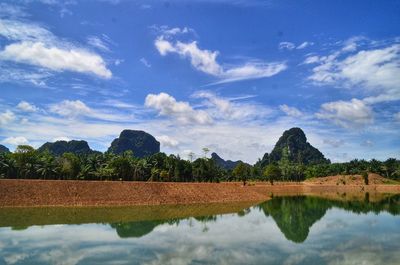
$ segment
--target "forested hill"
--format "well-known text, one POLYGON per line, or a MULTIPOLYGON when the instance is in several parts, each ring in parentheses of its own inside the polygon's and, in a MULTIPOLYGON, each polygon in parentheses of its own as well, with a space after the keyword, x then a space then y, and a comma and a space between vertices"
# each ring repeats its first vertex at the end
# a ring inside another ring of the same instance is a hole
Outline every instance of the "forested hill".
POLYGON ((278 141, 273 149, 269 155, 267 152, 259 162, 258 162, 262 168, 271 163, 279 162, 283 156, 287 156, 287 157, 290 162, 302 164, 306 165, 315 164, 321 164, 330 163, 318 149, 314 147, 308 142, 305 134, 302 129, 296 127, 285 131, 278 141))
POLYGON ((94 152, 89 146, 87 142, 82 140, 72 140, 70 141, 57 141, 53 143, 49 142, 46 143, 41 146, 38 150, 40 152, 47 151, 54 155, 59 156, 65 154, 63 153, 85 154, 90 154, 94 152))
POLYGON ((0 144, 0 153, 9 153, 10 152, 8 148, 5 146, 0 144))
POLYGON ((160 152, 160 143, 151 135, 143 131, 137 130, 123 130, 118 138, 114 139, 109 148, 108 152, 116 154, 121 154, 127 151, 132 151, 133 155, 140 158, 150 156, 159 152, 160 152))
POLYGON ((219 154, 213 153, 211 155, 211 159, 220 167, 227 170, 233 170, 238 164, 242 162, 241 160, 236 161, 226 160, 225 160, 218 155, 219 154))

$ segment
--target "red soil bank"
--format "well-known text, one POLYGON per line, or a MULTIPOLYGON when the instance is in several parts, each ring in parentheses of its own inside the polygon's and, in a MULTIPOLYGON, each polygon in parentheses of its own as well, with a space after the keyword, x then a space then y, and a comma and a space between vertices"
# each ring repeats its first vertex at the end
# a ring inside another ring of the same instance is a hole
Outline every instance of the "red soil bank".
POLYGON ((0 207, 9 206, 64 206, 135 205, 179 204, 207 203, 220 202, 254 202, 266 200, 268 196, 238 184, 208 183, 171 183, 149 182, 119 182, 83 181, 31 180, 0 180, 0 207))

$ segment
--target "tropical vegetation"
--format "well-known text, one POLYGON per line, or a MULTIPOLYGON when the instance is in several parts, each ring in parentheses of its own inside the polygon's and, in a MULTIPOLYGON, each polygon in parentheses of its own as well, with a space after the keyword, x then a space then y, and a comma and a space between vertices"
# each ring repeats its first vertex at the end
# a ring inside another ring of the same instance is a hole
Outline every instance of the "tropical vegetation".
POLYGON ((0 152, 0 177, 15 179, 49 179, 72 180, 111 180, 134 181, 157 181, 190 182, 242 181, 245 183, 249 180, 274 181, 301 181, 308 178, 342 174, 365 174, 365 172, 371 172, 379 174, 387 178, 400 180, 400 160, 390 158, 385 161, 380 161, 373 159, 369 161, 356 159, 345 163, 332 163, 310 164, 306 165, 301 163, 290 161, 287 149, 283 149, 282 158, 277 162, 268 163, 264 168, 258 163, 251 165, 241 162, 232 169, 225 169, 219 166, 213 159, 204 157, 198 158, 192 161, 193 156, 188 160, 175 155, 168 155, 160 152, 147 157, 138 158, 130 151, 126 151, 121 154, 115 154, 111 152, 102 153, 98 152, 86 154, 76 154, 68 152, 61 155, 56 155, 46 151, 39 151, 28 145, 19 145, 14 152, 0 152))

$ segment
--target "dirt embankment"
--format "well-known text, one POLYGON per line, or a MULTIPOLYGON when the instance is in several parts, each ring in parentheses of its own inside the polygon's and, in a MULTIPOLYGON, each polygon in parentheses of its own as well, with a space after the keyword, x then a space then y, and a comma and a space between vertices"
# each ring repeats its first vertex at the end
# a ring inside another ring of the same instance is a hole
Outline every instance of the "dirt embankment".
POLYGON ((39 180, 0 180, 0 207, 9 206, 106 206, 141 205, 178 204, 238 202, 260 202, 267 199, 268 195, 262 194, 247 187, 243 187, 238 183, 170 183, 148 182, 112 182, 90 181, 59 181, 55 180, 51 181, 39 180))
MULTIPOLYGON (((362 176, 360 175, 335 175, 337 176, 332 176, 316 178, 311 179, 304 181, 305 184, 309 184, 332 185, 364 185, 364 180, 362 176)), ((369 185, 376 185, 395 184, 400 185, 400 182, 397 182, 393 180, 385 178, 377 174, 371 173, 369 173, 368 176, 369 185)))
POLYGON ((272 186, 265 182, 250 183, 244 187, 240 182, 232 183, 177 183, 143 182, 71 181, 19 180, 0 180, 0 207, 19 206, 31 207, 36 206, 116 206, 149 205, 219 203, 242 202, 261 202, 267 200, 273 196, 292 195, 312 195, 325 197, 350 196, 363 198, 367 191, 373 197, 379 198, 380 194, 389 193, 393 194, 400 193, 400 185, 391 182, 392 185, 382 184, 390 181, 373 174, 370 178, 370 185, 365 185, 361 181, 361 176, 336 176, 310 180, 300 183, 276 183, 272 186), (345 181, 341 181, 345 177, 345 181))

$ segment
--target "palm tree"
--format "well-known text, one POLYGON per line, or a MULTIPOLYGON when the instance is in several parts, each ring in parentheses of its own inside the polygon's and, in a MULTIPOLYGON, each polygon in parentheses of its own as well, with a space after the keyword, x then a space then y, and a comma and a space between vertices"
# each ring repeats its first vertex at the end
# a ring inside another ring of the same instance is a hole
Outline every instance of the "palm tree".
POLYGON ((57 174, 57 169, 55 163, 55 158, 49 154, 43 154, 43 155, 40 160, 40 164, 38 166, 37 171, 43 179, 50 179, 54 178, 57 174))

